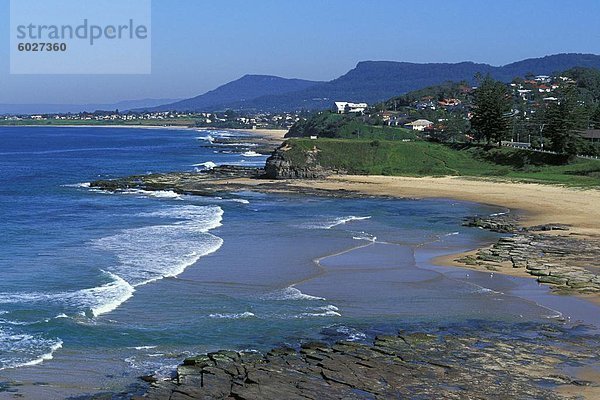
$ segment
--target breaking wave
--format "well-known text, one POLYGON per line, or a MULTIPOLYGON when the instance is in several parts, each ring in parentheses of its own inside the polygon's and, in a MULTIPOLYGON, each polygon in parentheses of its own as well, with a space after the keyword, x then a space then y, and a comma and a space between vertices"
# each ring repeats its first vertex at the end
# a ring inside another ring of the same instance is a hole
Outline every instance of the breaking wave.
POLYGON ((149 226, 124 230, 114 235, 95 240, 91 243, 96 248, 114 253, 118 261, 117 265, 102 271, 106 281, 100 286, 62 293, 0 293, 0 303, 33 303, 42 302, 58 304, 73 308, 78 312, 89 313, 94 317, 111 312, 132 297, 137 287, 165 278, 177 276, 204 256, 218 251, 224 240, 208 232, 222 225, 223 210, 217 206, 198 206, 188 205, 140 215, 175 220, 169 224, 149 226))
POLYGON ((322 221, 314 222, 302 225, 303 228, 310 229, 324 229, 328 230, 340 225, 344 225, 351 222, 356 221, 368 220, 372 216, 363 216, 365 217, 357 216, 343 216, 345 217, 327 218, 322 221))

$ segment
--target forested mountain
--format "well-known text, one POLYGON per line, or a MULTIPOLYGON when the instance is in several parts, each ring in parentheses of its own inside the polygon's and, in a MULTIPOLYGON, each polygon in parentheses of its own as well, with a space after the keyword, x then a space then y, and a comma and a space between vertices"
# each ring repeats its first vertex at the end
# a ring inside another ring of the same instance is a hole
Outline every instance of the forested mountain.
POLYGON ((161 109, 205 111, 223 110, 228 108, 247 111, 288 111, 329 109, 334 101, 349 101, 375 103, 415 90, 449 81, 463 81, 472 82, 476 73, 489 74, 496 79, 507 82, 518 76, 535 75, 546 75, 576 67, 600 68, 600 56, 589 54, 560 54, 545 57, 529 59, 498 67, 470 62, 452 63, 430 63, 426 64, 385 61, 364 61, 344 75, 329 82, 317 82, 294 80, 265 76, 247 76, 198 97, 161 107, 161 109))

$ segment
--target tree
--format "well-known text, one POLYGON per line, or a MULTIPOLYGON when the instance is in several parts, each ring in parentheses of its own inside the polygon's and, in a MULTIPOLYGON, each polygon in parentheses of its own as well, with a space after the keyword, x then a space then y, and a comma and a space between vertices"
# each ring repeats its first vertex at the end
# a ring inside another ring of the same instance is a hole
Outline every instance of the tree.
POLYGON ((581 132, 587 128, 588 115, 586 107, 579 99, 578 93, 576 87, 570 86, 563 91, 560 101, 554 102, 548 106, 545 112, 545 125, 544 134, 549 140, 550 150, 572 156, 576 156, 582 147, 583 141, 581 137, 581 132))
POLYGON ((476 139, 481 140, 485 140, 489 145, 493 142, 498 144, 509 135, 511 103, 511 97, 505 84, 495 80, 490 75, 480 78, 479 87, 475 90, 473 116, 471 122, 472 129, 474 130, 476 139))
POLYGON ((590 119, 591 119, 590 124, 591 128, 596 129, 600 129, 600 102, 596 107, 590 119))

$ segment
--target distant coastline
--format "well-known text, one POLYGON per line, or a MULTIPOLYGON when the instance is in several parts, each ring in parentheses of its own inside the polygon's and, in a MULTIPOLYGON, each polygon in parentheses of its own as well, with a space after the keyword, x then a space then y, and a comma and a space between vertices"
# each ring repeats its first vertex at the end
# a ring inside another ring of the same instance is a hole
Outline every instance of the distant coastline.
POLYGON ((0 124, 0 127, 23 127, 30 128, 49 127, 72 128, 126 128, 149 129, 183 130, 209 131, 212 130, 224 130, 238 132, 250 133, 259 136, 264 136, 271 139, 284 141, 284 136, 290 131, 286 129, 270 129, 266 128, 252 129, 242 129, 238 128, 234 129, 228 128, 204 127, 196 127, 185 125, 180 126, 176 125, 143 125, 139 124, 135 125, 116 125, 100 124, 96 125, 92 124, 87 125, 85 124, 80 125, 76 124, 58 124, 44 125, 40 124, 28 125, 18 125, 0 124))

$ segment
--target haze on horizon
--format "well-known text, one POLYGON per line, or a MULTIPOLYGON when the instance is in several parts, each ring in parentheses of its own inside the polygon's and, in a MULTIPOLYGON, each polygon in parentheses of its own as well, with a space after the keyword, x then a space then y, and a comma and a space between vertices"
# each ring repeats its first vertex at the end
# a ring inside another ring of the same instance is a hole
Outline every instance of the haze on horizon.
MULTIPOLYGON (((362 60, 382 60, 416 62, 453 62, 468 61, 501 65, 525 59, 559 53, 600 53, 600 25, 596 22, 600 11, 600 1, 584 0, 573 3, 556 0, 509 0, 497 2, 453 1, 410 1, 381 0, 372 3, 354 0, 332 0, 324 3, 317 0, 298 2, 270 0, 176 1, 152 0, 152 75, 9 75, 9 40, 1 41, 0 86, 0 103, 47 103, 62 104, 106 103, 145 98, 183 98, 192 97, 247 74, 262 74, 314 80, 331 80, 345 73, 362 60)), ((0 0, 0 25, 8 38, 9 0, 0 0)))

